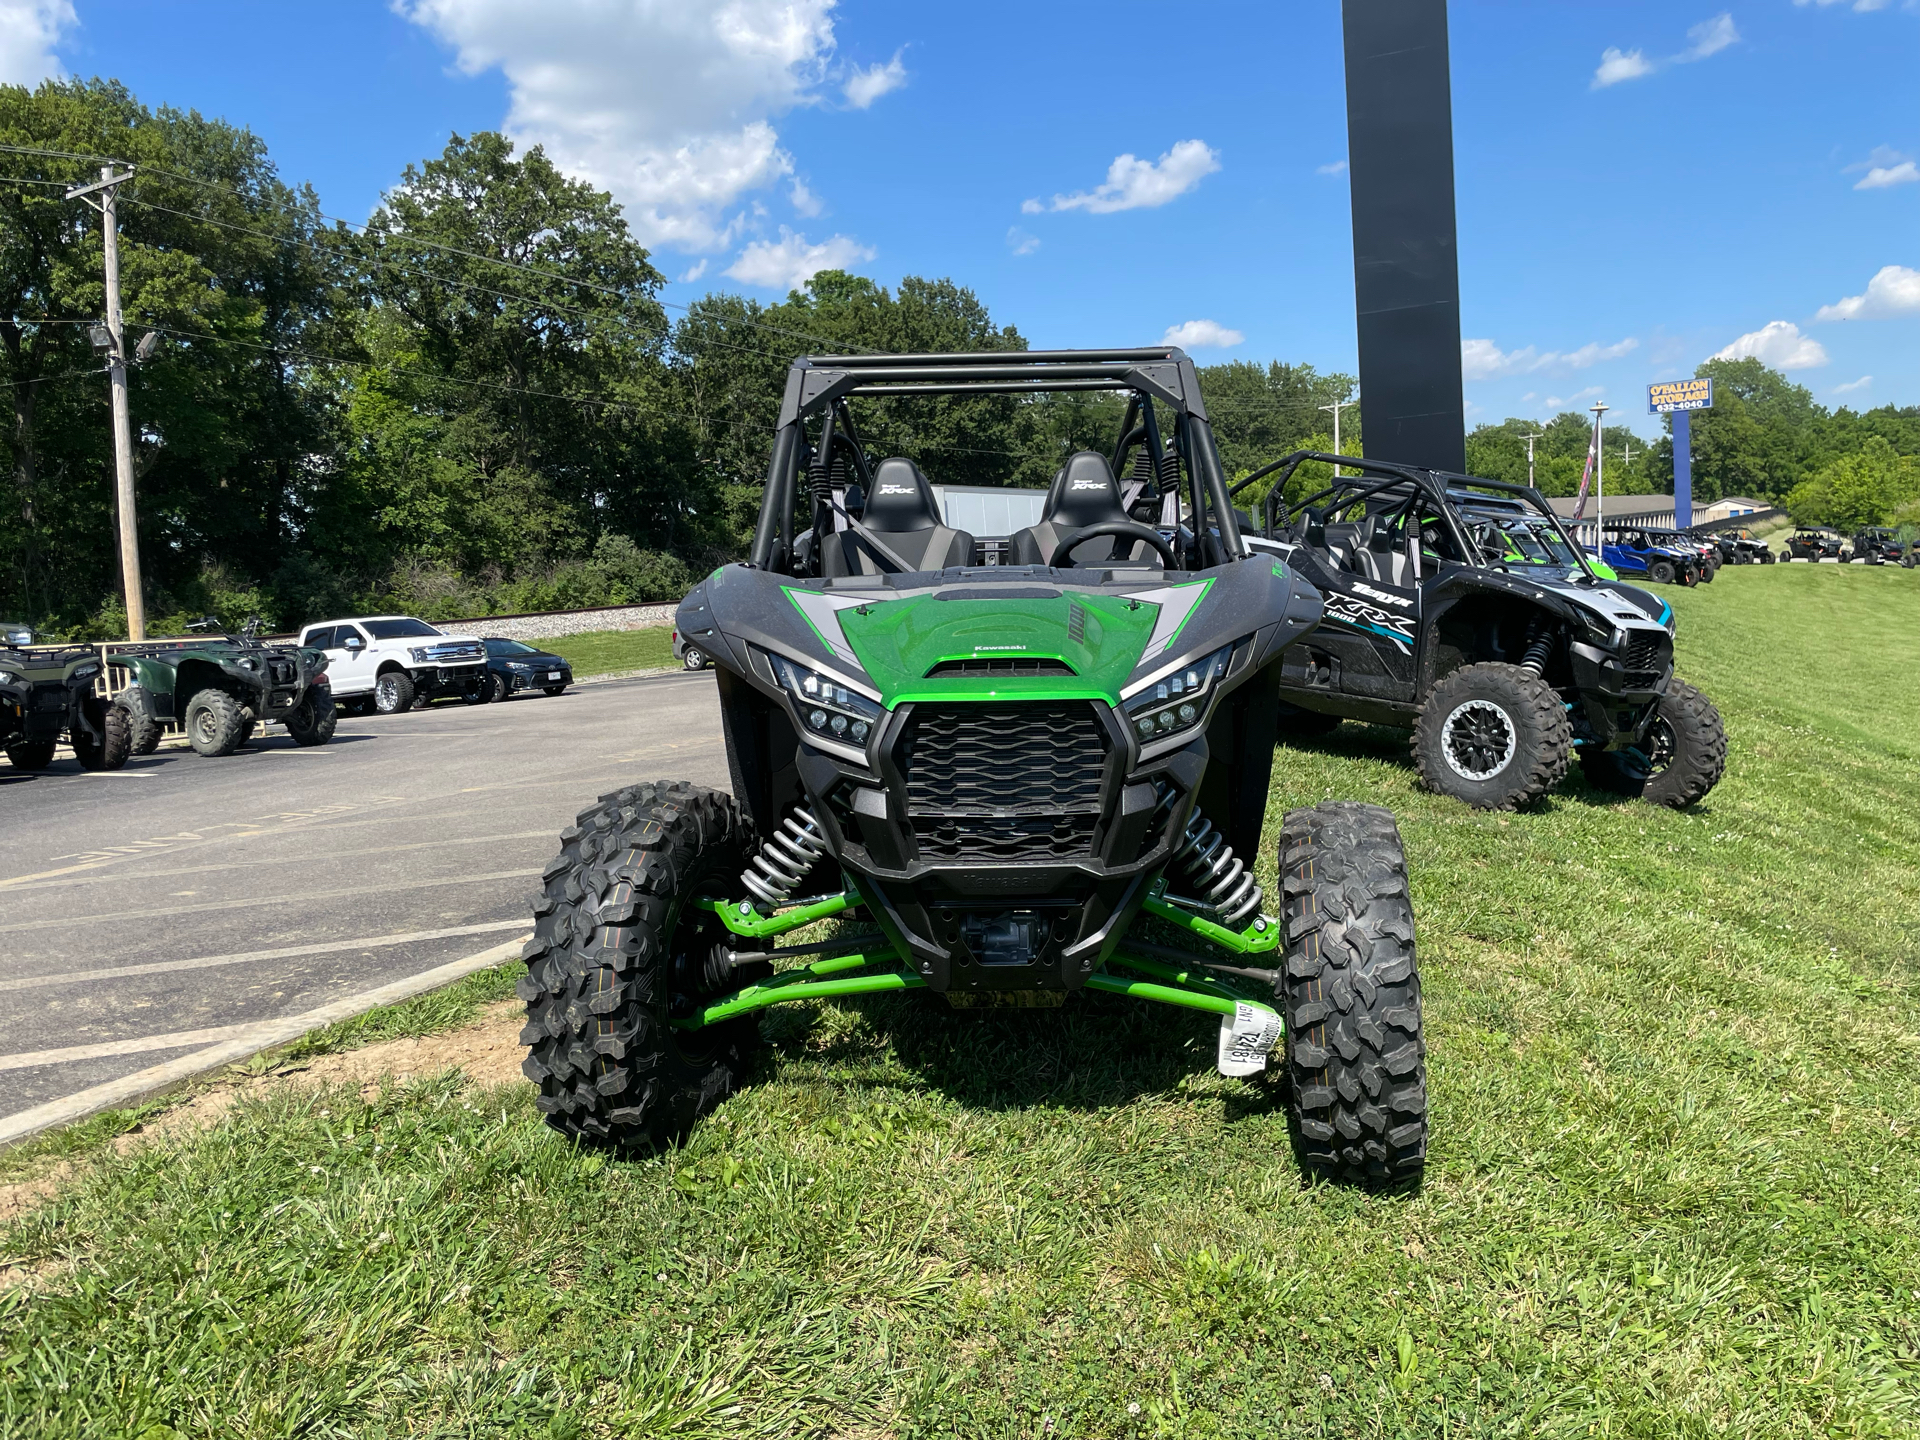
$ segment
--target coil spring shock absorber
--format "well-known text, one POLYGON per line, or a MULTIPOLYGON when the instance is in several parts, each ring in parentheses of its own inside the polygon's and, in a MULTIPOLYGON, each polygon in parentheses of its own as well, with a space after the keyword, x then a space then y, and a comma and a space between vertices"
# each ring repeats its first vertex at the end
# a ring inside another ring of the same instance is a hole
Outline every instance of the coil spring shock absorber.
MULTIPOLYGON (((1240 929, 1258 913, 1264 895, 1249 868, 1236 857, 1224 837, 1196 807, 1191 813, 1184 833, 1176 846, 1174 856, 1200 890, 1202 899, 1216 910, 1230 928, 1240 929)), ((1170 808, 1175 793, 1163 783, 1157 787, 1161 792, 1162 808, 1170 808)))
POLYGON ((787 816, 777 830, 764 843, 741 877, 741 884, 769 909, 787 898, 829 848, 818 822, 807 802, 802 800, 787 816))
POLYGON ((1553 636, 1550 629, 1536 624, 1530 631, 1527 646, 1519 665, 1539 677, 1542 673, 1553 649, 1553 636))

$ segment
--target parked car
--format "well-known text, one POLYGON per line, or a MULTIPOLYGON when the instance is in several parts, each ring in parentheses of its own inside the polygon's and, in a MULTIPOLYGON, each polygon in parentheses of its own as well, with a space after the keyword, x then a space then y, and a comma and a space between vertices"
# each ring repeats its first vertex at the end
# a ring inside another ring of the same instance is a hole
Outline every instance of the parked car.
POLYGON ((707 653, 698 645, 690 641, 676 628, 672 633, 672 645, 674 656, 681 661, 683 668, 689 671, 699 671, 707 668, 711 662, 707 653))
POLYGON ((328 672, 336 701, 372 708, 382 714, 396 713, 432 699, 456 695, 469 704, 485 703, 491 695, 485 646, 478 636, 448 634, 412 616, 377 616, 334 620, 307 625, 301 632, 299 645, 324 651, 329 659, 328 672))
POLYGON ((34 643, 34 632, 31 626, 24 622, 14 621, 0 621, 0 645, 9 646, 27 646, 34 643))
POLYGON ((517 692, 536 688, 551 696, 559 696, 573 681, 570 663, 562 657, 513 639, 502 637, 486 637, 483 642, 486 651, 489 699, 496 702, 504 701, 517 692))
POLYGON ((1917 562, 1912 547, 1899 540, 1892 529, 1885 527, 1866 527, 1853 536, 1851 558, 1866 564, 1897 563, 1912 569, 1917 562))
POLYGON ((1781 561, 1804 560, 1816 562, 1824 559, 1845 560, 1841 538, 1833 532, 1814 530, 1796 530, 1787 540, 1780 557, 1781 561))

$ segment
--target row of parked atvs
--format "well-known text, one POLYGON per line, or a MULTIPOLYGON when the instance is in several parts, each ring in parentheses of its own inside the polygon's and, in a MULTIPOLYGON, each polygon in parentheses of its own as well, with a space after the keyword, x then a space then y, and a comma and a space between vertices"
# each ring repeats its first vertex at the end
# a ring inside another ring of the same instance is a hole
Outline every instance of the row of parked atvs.
POLYGON ((1832 530, 1796 530, 1776 553, 1746 530, 1701 533, 1622 526, 1605 529, 1597 558, 1619 578, 1644 579, 1659 583, 1689 586, 1711 581, 1724 564, 1763 564, 1828 560, 1914 567, 1920 563, 1920 550, 1900 540, 1891 528, 1867 527, 1848 540, 1832 530))

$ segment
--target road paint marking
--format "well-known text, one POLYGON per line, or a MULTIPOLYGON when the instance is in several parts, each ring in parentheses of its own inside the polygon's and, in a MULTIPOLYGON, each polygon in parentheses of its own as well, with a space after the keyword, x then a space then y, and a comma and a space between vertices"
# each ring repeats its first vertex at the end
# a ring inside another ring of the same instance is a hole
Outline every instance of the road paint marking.
MULTIPOLYGON (((312 863, 314 858, 310 853, 287 856, 137 872, 133 874, 91 874, 13 886, 12 894, 103 883, 118 884, 269 866, 312 863)), ((548 829, 483 836, 461 837, 386 846, 356 847, 352 852, 356 858, 368 856, 461 845, 555 837, 556 832, 548 829)), ((329 830, 348 827, 342 825, 322 827, 329 830)), ((390 825, 390 819, 377 822, 390 825)))
POLYGON ((98 1111, 138 1101, 195 1076, 247 1058, 263 1050, 291 1042, 310 1031, 381 1006, 390 1005, 515 958, 523 941, 514 940, 468 957, 323 1006, 300 1015, 257 1023, 226 1041, 161 1064, 0 1119, 0 1145, 11 1144, 47 1128, 75 1121, 98 1111))
POLYGON ((119 919, 145 919, 274 905, 283 907, 323 900, 350 898, 366 899, 370 894, 387 895, 398 891, 526 878, 541 875, 539 867, 476 875, 451 875, 411 881, 388 881, 375 886, 360 886, 317 892, 283 893, 179 906, 116 912, 95 912, 67 918, 51 917, 0 925, 0 934, 65 925, 90 925, 119 919))
POLYGON ((85 771, 63 778, 99 778, 103 779, 138 778, 158 778, 156 771, 134 771, 122 770, 120 771, 85 771))
POLYGON ((0 981, 0 993, 137 976, 329 954, 483 934, 524 926, 529 922, 522 918, 458 926, 213 956, 32 976, 0 981))
POLYGON ((254 1022, 198 1030, 124 1039, 116 1041, 0 1056, 0 1072, 164 1050, 204 1046, 232 1038, 251 1029, 254 1022))

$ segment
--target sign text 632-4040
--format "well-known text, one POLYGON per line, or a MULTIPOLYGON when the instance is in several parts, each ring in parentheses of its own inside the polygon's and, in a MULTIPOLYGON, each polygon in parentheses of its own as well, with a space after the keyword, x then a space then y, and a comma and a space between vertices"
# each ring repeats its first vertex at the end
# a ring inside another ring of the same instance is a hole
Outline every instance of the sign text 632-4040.
POLYGON ((1649 413, 1670 413, 1676 411, 1713 408, 1713 382, 1711 376, 1684 380, 1655 383, 1648 386, 1649 413))

